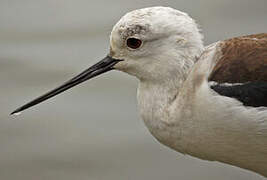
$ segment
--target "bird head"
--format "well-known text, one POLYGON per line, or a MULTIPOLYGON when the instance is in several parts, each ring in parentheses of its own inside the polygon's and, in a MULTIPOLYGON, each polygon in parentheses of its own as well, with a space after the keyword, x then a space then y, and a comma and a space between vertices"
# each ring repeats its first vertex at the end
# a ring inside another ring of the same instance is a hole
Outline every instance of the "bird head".
POLYGON ((113 66, 116 69, 128 73, 135 76, 141 80, 152 80, 159 81, 168 78, 163 76, 166 75, 175 73, 179 74, 193 64, 195 59, 194 57, 200 54, 203 48, 202 37, 196 24, 187 14, 169 7, 151 7, 149 8, 139 9, 128 13, 121 18, 113 28, 110 38, 110 57, 123 60, 113 66))
POLYGON ((106 72, 114 69, 122 71, 135 76, 141 80, 159 82, 167 81, 171 78, 180 77, 184 76, 185 72, 193 65, 196 56, 200 54, 203 48, 202 37, 196 24, 187 14, 168 7, 151 7, 132 11, 123 16, 113 28, 110 37, 110 52, 105 58, 55 89, 39 97, 17 109, 10 114, 18 113, 58 94, 89 79, 106 72))

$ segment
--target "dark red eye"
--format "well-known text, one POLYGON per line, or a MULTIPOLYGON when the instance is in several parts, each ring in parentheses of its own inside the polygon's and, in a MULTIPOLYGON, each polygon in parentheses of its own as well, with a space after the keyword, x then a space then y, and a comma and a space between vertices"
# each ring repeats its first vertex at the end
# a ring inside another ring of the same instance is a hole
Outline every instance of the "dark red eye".
POLYGON ((140 47, 142 45, 142 41, 140 39, 132 38, 128 38, 127 41, 127 46, 132 49, 136 49, 140 47))

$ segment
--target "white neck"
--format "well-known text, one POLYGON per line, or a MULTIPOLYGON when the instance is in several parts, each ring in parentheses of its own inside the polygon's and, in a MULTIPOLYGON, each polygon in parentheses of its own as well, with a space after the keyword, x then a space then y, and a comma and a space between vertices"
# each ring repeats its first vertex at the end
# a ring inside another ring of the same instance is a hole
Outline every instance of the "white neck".
POLYGON ((173 147, 178 145, 172 144, 173 142, 166 133, 170 132, 172 128, 170 125, 170 120, 169 107, 174 101, 178 95, 185 81, 197 58, 202 53, 204 48, 199 34, 197 41, 179 42, 178 47, 176 43, 170 48, 164 48, 164 51, 157 53, 149 59, 143 60, 148 63, 144 64, 136 70, 135 68, 136 75, 140 81, 137 94, 138 104, 138 108, 140 112, 141 116, 149 130, 160 142, 168 146, 173 147), (168 131, 165 130, 168 128, 168 131))
POLYGON ((168 121, 170 120, 169 118, 168 109, 172 103, 178 95, 181 88, 182 88, 183 84, 186 79, 189 72, 194 64, 194 59, 185 59, 180 56, 179 60, 175 60, 185 65, 181 69, 181 64, 173 62, 171 66, 167 65, 158 70, 158 81, 153 79, 140 79, 139 87, 137 92, 138 106, 141 116, 152 135, 158 139, 162 143, 170 147, 174 146, 168 137, 169 136, 163 133, 168 133, 165 129, 170 125, 168 121), (188 63, 182 63, 186 61, 188 63))

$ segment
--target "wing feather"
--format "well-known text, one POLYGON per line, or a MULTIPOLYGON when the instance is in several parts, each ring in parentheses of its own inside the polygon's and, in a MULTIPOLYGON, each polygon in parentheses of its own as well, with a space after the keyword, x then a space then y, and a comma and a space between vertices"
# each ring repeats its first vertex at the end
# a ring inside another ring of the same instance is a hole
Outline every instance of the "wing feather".
POLYGON ((223 96, 227 96, 238 100, 246 106, 259 107, 263 106, 267 107, 267 33, 263 33, 233 38, 228 40, 222 41, 220 45, 222 54, 212 71, 211 75, 209 77, 209 81, 215 81, 216 83, 211 85, 210 87, 219 94, 223 96), (223 83, 234 83, 231 85, 226 85, 223 83))
POLYGON ((261 33, 263 34, 258 34, 239 37, 223 41, 221 44, 222 57, 218 61, 213 70, 209 78, 210 81, 214 81, 220 83, 242 83, 247 82, 260 81, 267 82, 267 33, 261 33))

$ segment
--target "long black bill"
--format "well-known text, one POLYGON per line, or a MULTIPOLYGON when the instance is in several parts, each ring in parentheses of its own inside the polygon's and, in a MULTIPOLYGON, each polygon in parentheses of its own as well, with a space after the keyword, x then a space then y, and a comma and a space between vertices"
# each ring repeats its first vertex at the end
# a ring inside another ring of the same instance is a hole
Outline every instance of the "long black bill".
POLYGON ((96 76, 111 70, 114 69, 113 66, 120 61, 123 61, 121 60, 111 58, 113 57, 107 56, 102 60, 97 63, 84 71, 73 78, 66 82, 60 86, 45 94, 41 96, 26 104, 12 112, 11 115, 22 111, 33 106, 42 102, 70 88, 79 84, 96 76))

